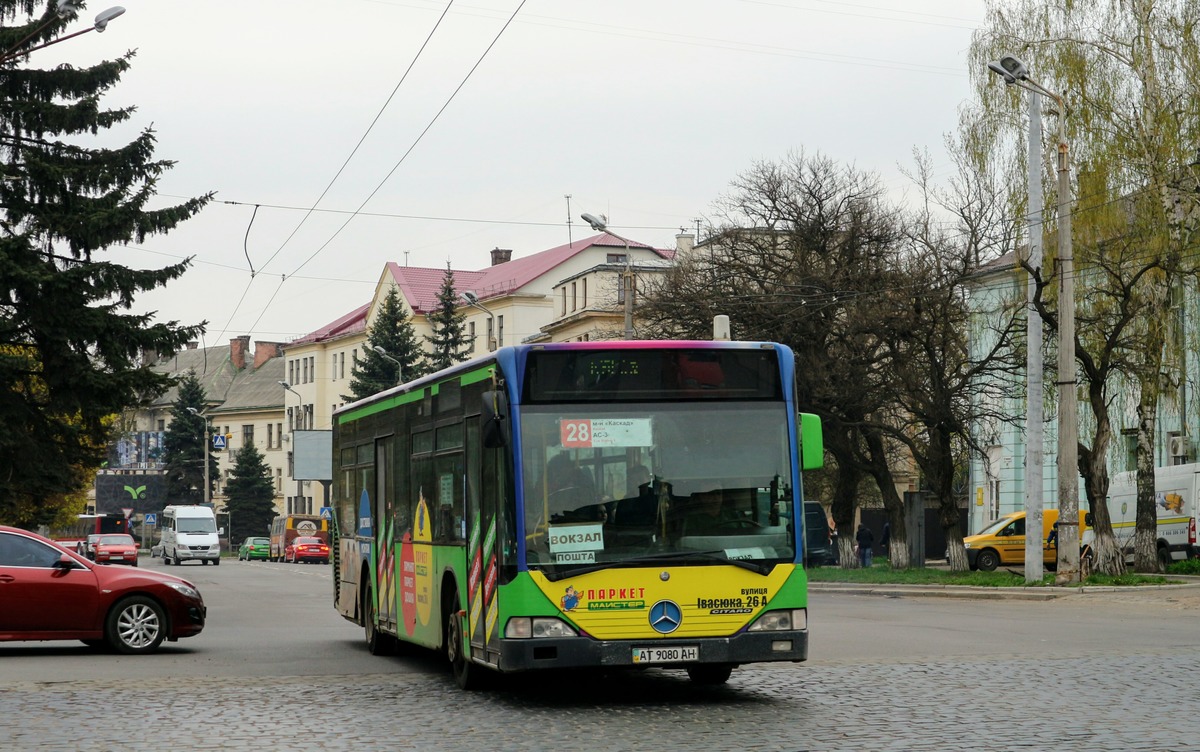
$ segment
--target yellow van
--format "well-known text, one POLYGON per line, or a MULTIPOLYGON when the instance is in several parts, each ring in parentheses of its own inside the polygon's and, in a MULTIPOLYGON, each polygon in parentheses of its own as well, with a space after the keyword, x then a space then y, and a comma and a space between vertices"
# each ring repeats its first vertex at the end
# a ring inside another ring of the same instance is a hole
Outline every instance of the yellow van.
MULTIPOLYGON (((970 570, 994 571, 1000 565, 1024 566, 1025 556, 1026 512, 1020 511, 1003 516, 983 529, 977 534, 965 537, 964 541, 970 570)), ((1052 569, 1056 563, 1057 545, 1046 545, 1046 540, 1058 518, 1059 509, 1043 509, 1041 538, 1044 565, 1052 569)), ((1090 513, 1080 510, 1079 515, 1081 537, 1090 519, 1090 513)))

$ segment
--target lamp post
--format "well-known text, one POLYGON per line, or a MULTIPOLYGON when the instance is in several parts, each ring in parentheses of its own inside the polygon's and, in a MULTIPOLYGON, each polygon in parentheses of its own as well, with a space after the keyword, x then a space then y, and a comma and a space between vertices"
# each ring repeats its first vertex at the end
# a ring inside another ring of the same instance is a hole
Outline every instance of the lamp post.
POLYGON ((385 359, 395 364, 397 368, 397 374, 396 385, 403 383, 402 365, 400 361, 388 354, 388 353, 384 347, 378 345, 371 347, 375 352, 385 359))
POLYGON ((491 323, 491 330, 495 332, 497 336, 493 339, 489 333, 488 342, 488 346, 489 352, 494 351, 500 346, 503 346, 502 335, 495 327, 495 317, 491 311, 480 303, 477 294, 471 291, 463 291, 459 296, 469 305, 482 311, 488 316, 491 323))
MULTIPOLYGON (((276 383, 281 385, 286 391, 296 395, 299 399, 296 416, 289 428, 293 436, 293 446, 291 454, 292 458, 291 469, 293 476, 295 475, 295 444, 294 435, 296 431, 296 425, 301 421, 303 397, 293 389, 289 382, 281 380, 276 383)), ((296 479, 297 487, 297 494, 293 508, 289 513, 305 513, 305 509, 301 508, 303 497, 303 481, 296 479)), ((286 406, 286 395, 285 397, 285 408, 286 406)))
POLYGON ((203 494, 204 504, 207 505, 211 503, 210 463, 208 442, 209 438, 207 419, 200 410, 188 406, 187 411, 202 419, 201 432, 201 446, 203 454, 203 494))
MULTIPOLYGON (((94 19, 93 26, 23 50, 19 49, 25 44, 57 20, 52 18, 0 55, 0 63, 4 63, 21 56, 83 34, 92 31, 102 32, 106 29, 108 22, 125 13, 125 8, 117 5, 98 14, 94 19)), ((62 19, 80 10, 79 3, 72 0, 61 0, 57 5, 57 18, 62 19)))
POLYGON ((625 246, 625 268, 622 279, 622 287, 624 294, 624 336, 626 340, 634 340, 633 325, 633 272, 631 262, 630 241, 607 228, 607 217, 584 213, 580 217, 589 224, 594 231, 605 232, 621 240, 625 246))
MULTIPOLYGON (((1078 484, 1078 429, 1075 354, 1075 314, 1071 217, 1069 152, 1065 124, 1066 109, 1062 96, 1033 80, 1024 62, 1008 54, 988 67, 1004 78, 1006 84, 1026 89, 1030 93, 1031 111, 1030 177, 1031 183, 1031 255, 1033 238, 1040 237, 1040 227, 1032 229, 1033 217, 1040 217, 1040 153, 1035 168, 1033 156, 1035 145, 1032 141, 1034 103, 1038 105, 1038 132, 1040 141, 1040 97, 1047 96, 1054 100, 1058 109, 1057 184, 1059 305, 1057 394, 1058 400, 1057 470, 1059 506, 1056 583, 1061 584, 1077 580, 1079 575, 1078 484), (1033 175, 1038 172, 1038 205, 1033 205, 1033 175)), ((1030 561, 1030 536, 1033 531, 1038 536, 1033 548, 1041 554, 1041 525, 1027 519, 1026 563, 1030 561)))

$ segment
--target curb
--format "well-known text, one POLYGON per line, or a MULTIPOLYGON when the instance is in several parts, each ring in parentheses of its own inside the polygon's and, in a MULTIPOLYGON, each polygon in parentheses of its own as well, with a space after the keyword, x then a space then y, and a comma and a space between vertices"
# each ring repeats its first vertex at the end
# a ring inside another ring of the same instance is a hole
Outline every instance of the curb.
POLYGON ((948 585, 889 585, 842 583, 810 583, 808 591, 835 594, 892 597, 925 597, 988 600, 1031 600, 1042 601, 1105 593, 1139 593, 1149 591, 1175 591, 1200 589, 1200 583, 1133 586, 1040 587, 1036 588, 1016 587, 1007 588, 948 585))

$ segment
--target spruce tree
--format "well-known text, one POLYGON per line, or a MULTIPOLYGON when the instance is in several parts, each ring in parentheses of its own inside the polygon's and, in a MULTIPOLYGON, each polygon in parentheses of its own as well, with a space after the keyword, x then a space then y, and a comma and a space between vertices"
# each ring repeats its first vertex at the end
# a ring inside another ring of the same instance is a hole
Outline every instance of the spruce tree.
POLYGON ((217 460, 212 456, 208 438, 207 418, 202 414, 205 407, 206 394, 195 373, 189 371, 180 381, 177 399, 172 408, 172 419, 164 433, 164 458, 167 486, 167 504, 195 504, 204 502, 204 452, 209 451, 209 487, 218 473, 217 460))
POLYGON ((271 522, 275 516, 274 487, 270 468, 267 464, 264 455, 250 442, 234 454, 230 478, 225 485, 226 509, 230 514, 229 541, 235 546, 247 536, 268 536, 271 522))
POLYGON ((94 475, 79 470, 102 465, 112 416, 162 393, 170 386, 169 375, 153 372, 142 353, 173 353, 203 332, 204 324, 155 323, 155 314, 130 312, 140 293, 159 288, 183 275, 191 259, 158 269, 136 270, 103 259, 106 249, 167 232, 205 206, 210 194, 163 209, 146 210, 160 176, 173 163, 153 159, 154 133, 147 127, 130 144, 117 148, 91 148, 88 143, 104 130, 130 120, 135 108, 103 109, 99 100, 131 65, 132 53, 84 68, 62 65, 42 71, 33 66, 39 53, 30 49, 55 40, 80 23, 71 5, 59 16, 56 1, 0 0, 0 247, 0 426, 0 520, 7 504, 46 505, 91 483, 94 475))
POLYGON ((342 400, 351 401, 362 399, 394 386, 399 380, 410 381, 425 373, 425 356, 408 312, 401 302, 396 287, 391 287, 384 299, 374 322, 369 330, 365 355, 354 364, 351 374, 350 395, 342 395, 342 400), (402 374, 397 374, 397 365, 373 349, 380 346, 389 357, 399 361, 402 374))
POLYGON ((438 296, 437 306, 428 316, 433 335, 424 336, 432 349, 429 359, 431 371, 437 371, 468 359, 470 354, 472 341, 465 336, 465 315, 458 311, 453 271, 448 264, 438 296))

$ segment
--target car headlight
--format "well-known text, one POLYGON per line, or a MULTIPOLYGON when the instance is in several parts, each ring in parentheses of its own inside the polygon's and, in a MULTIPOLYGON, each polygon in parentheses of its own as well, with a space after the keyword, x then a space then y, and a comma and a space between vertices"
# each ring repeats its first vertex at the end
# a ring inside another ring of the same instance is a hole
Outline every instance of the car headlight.
POLYGON ((807 626, 807 618, 806 609, 792 609, 788 610, 776 610, 765 613, 752 623, 747 631, 776 631, 805 630, 807 626))
POLYGON ((964 542, 964 548, 966 549, 970 549, 972 548, 972 544, 968 542, 964 542))
POLYGON ((508 620, 505 630, 505 637, 522 639, 531 638, 550 638, 579 636, 577 632, 569 625, 559 619, 550 617, 520 617, 508 620))
POLYGON ((164 583, 185 597, 201 600, 200 592, 186 583, 178 582, 169 582, 164 583))

